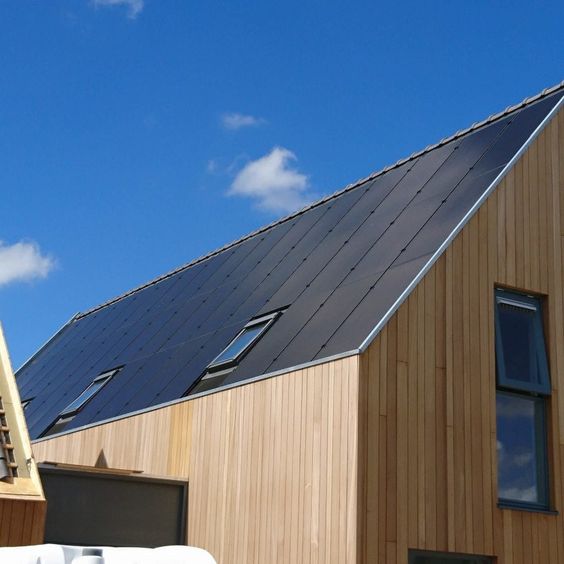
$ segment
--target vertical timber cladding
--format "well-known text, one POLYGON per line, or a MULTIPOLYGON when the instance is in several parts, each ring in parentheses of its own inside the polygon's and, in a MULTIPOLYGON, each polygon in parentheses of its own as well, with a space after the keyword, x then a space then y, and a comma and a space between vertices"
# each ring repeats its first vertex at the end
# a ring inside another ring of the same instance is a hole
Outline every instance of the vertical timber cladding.
POLYGON ((87 465, 94 465, 102 449, 109 467, 141 470, 150 474, 189 479, 188 544, 207 548, 221 564, 281 562, 313 562, 335 564, 357 563, 357 507, 359 358, 355 356, 268 379, 50 439, 35 442, 34 451, 37 460, 87 465))
POLYGON ((193 430, 194 443, 190 468, 189 543, 205 547, 223 564, 246 564, 315 562, 337 564, 352 564, 357 562, 358 378, 358 357, 354 356, 197 399, 194 407, 193 430), (196 445, 196 437, 205 444, 196 445))
POLYGON ((2 498, 0 501, 0 546, 15 546, 41 544, 44 538, 44 530, 46 507, 45 501, 38 501, 19 499, 2 498))
POLYGON ((157 476, 168 476, 176 478, 188 478, 188 470, 190 461, 193 402, 189 401, 136 415, 46 440, 34 441, 33 448, 35 459, 39 462, 53 462, 91 466, 95 466, 98 459, 103 457, 110 468, 134 470, 157 476))
POLYGON ((458 236, 361 357, 361 397, 367 398, 362 410, 360 532, 363 562, 407 564, 408 548, 496 555, 500 564, 556 564, 564 561, 564 354, 563 315, 564 157, 564 111, 558 113, 458 236), (497 509, 494 317, 494 287, 498 284, 546 295, 547 340, 553 391, 551 399, 549 449, 552 476, 551 497, 559 515, 497 509))

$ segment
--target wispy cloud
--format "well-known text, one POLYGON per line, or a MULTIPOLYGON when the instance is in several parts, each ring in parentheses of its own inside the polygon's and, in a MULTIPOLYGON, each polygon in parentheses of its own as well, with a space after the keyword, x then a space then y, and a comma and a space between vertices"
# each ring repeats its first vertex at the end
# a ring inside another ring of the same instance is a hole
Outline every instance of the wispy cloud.
POLYGON ((206 165, 206 171, 210 174, 216 174, 219 168, 219 164, 217 159, 209 159, 206 165))
POLYGON ((38 278, 45 278, 51 271, 54 267, 55 263, 53 258, 42 253, 38 245, 34 242, 21 241, 12 245, 7 245, 0 240, 0 286, 6 285, 13 282, 20 281, 27 281, 38 278))
POLYGON ((144 0, 92 0, 94 6, 125 6, 128 11, 128 16, 130 19, 134 19, 140 14, 144 7, 144 0))
POLYGON ((313 199, 313 195, 308 191, 309 185, 309 178, 291 166, 297 159, 294 153, 284 147, 275 147, 270 153, 254 161, 248 162, 237 174, 232 184, 228 194, 252 198, 261 209, 272 212, 292 212, 304 206, 313 199))
POLYGON ((262 118, 256 117, 251 115, 247 115, 239 113, 226 113, 221 116, 221 123, 225 129, 236 130, 246 127, 254 127, 263 125, 267 122, 262 118))

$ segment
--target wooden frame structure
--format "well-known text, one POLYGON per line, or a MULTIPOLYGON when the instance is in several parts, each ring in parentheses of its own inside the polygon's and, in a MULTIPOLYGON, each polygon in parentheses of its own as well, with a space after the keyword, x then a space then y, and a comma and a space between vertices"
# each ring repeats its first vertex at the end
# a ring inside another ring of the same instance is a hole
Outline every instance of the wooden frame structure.
POLYGON ((3 333, 0 325, 0 396, 2 407, 1 415, 6 424, 2 426, 2 442, 0 449, 10 449, 9 459, 13 469, 12 476, 0 481, 0 546, 12 546, 41 543, 43 536, 46 504, 36 464, 33 455, 18 391, 12 370, 3 333))

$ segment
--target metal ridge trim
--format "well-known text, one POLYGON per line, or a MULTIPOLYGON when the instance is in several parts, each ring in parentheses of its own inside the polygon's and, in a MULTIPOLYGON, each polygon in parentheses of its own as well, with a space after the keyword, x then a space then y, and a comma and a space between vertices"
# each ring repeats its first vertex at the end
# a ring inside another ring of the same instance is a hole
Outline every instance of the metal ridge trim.
POLYGON ((364 352, 385 325, 450 244, 481 206, 487 198, 495 189, 515 164, 544 129, 556 114, 564 105, 564 95, 555 105, 531 134, 522 146, 500 172, 497 176, 455 227, 449 235, 419 272, 376 325, 362 343, 359 348, 360 352, 364 352))
POLYGON ((183 265, 102 303, 76 315, 76 318, 81 318, 86 316, 142 290, 212 257, 276 226, 301 215, 308 211, 329 201, 406 163, 448 143, 506 116, 511 113, 521 109, 555 92, 564 87, 564 80, 556 85, 545 89, 539 93, 525 99, 519 103, 508 107, 503 111, 489 116, 483 120, 473 123, 470 127, 458 131, 434 144, 429 145, 425 148, 352 183, 310 204, 299 210, 272 222, 245 235, 183 265))
POLYGON ((346 352, 336 354, 325 358, 317 359, 304 363, 246 379, 242 381, 218 387, 201 393, 183 397, 173 400, 117 416, 87 424, 79 427, 44 437, 40 437, 31 441, 32 444, 35 444, 105 424, 128 418, 175 405, 181 403, 246 385, 285 374, 302 370, 323 364, 358 355, 362 352, 358 349, 353 349, 346 352))

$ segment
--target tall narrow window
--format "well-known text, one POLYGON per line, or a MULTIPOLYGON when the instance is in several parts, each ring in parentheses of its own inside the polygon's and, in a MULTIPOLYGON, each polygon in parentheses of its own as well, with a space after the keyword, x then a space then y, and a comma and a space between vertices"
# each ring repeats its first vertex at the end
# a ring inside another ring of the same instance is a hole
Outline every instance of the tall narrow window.
POLYGON ((117 368, 103 373, 96 377, 93 381, 83 392, 61 411, 54 423, 44 432, 42 436, 49 436, 63 431, 86 404, 100 391, 119 370, 119 368, 117 368))
POLYGON ((547 401, 551 391, 543 327, 542 306, 539 298, 498 289, 495 298, 497 395, 496 399, 498 474, 498 495, 500 504, 504 504, 532 509, 549 509, 547 442, 547 401))

